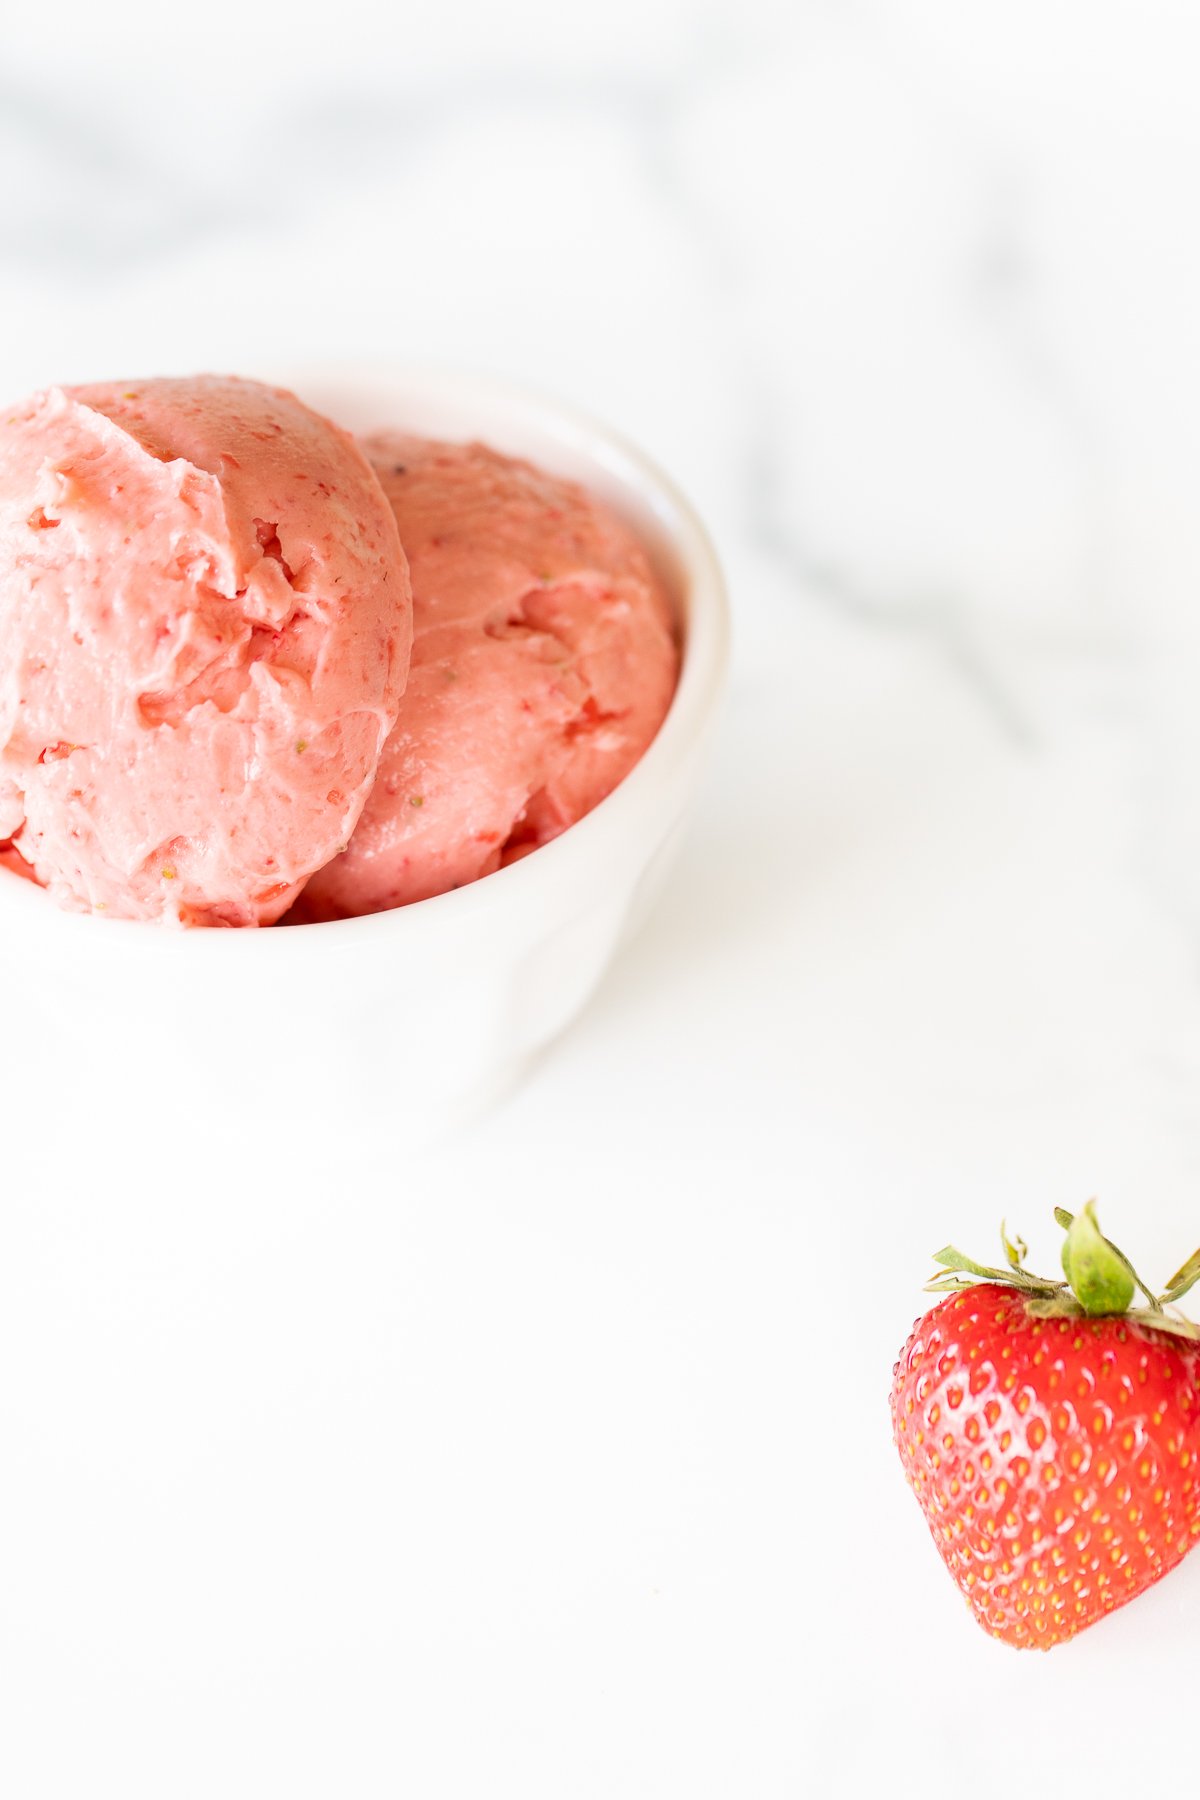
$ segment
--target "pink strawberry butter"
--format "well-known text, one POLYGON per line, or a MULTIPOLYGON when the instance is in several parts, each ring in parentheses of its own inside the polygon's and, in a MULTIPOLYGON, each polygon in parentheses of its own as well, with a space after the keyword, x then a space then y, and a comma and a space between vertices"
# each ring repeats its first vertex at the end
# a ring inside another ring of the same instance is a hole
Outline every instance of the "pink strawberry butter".
POLYGON ((456 445, 385 433, 363 444, 394 510, 412 574, 415 624, 410 681, 363 815, 346 849, 310 881, 294 917, 328 919, 389 909, 473 882, 557 835, 597 805, 631 770, 656 734, 671 702, 680 662, 669 599, 632 530, 580 487, 476 443, 456 445))
POLYGON ((285 392, 240 379, 209 376, 47 390, 0 414, 0 855, 29 871, 63 907, 126 918, 196 925, 267 925, 287 909, 308 878, 352 839, 394 725, 407 673, 412 627, 410 587, 394 514, 365 457, 350 436, 285 392))

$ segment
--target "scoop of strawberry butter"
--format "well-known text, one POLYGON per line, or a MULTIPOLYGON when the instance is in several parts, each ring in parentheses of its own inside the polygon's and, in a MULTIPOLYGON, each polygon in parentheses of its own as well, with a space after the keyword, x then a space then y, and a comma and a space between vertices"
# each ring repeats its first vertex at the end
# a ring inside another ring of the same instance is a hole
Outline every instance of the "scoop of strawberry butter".
POLYGON ((267 925, 285 911, 307 879, 349 841, 370 790, 405 684, 411 644, 411 594, 394 515, 371 469, 351 437, 285 392, 235 378, 197 377, 48 390, 0 414, 0 854, 21 860, 63 906, 121 917, 199 925, 267 925))
POLYGON ((470 883, 552 838, 592 809, 627 775, 654 737, 669 707, 678 672, 678 652, 669 600, 633 531, 579 486, 479 444, 454 445, 386 432, 364 443, 397 516, 412 573, 415 627, 410 683, 361 821, 346 850, 312 878, 293 917, 327 919, 391 908, 470 883))

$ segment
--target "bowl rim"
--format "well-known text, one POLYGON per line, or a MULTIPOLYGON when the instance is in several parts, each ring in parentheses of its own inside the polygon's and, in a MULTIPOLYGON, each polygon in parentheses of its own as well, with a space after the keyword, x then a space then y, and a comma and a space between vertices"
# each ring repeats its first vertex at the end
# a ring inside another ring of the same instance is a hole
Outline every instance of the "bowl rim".
MULTIPOLYGON (((576 464, 589 463, 654 516, 656 529, 675 560, 683 610, 679 680, 663 723, 636 765, 601 802, 557 837, 509 865, 464 886, 396 908, 346 918, 262 929, 191 930, 71 912, 46 902, 44 889, 0 868, 0 916, 37 918, 46 931, 89 934, 99 926, 106 950, 151 953, 186 941, 189 955, 230 954, 197 946, 241 940, 281 946, 265 954, 311 953, 316 931, 330 951, 343 950, 369 933, 405 931, 410 938, 429 931, 466 928, 475 912, 523 909, 534 899, 529 889, 566 876, 572 860, 623 830, 624 822, 659 786, 670 786, 697 754, 715 721, 730 657, 731 623, 726 583, 715 545, 695 509, 671 477, 630 439, 585 409, 537 387, 457 366, 427 362, 387 363, 328 359, 254 377, 292 389, 302 401, 342 422, 323 390, 343 388, 351 412, 350 391, 365 395, 380 387, 407 394, 415 408, 449 404, 469 417, 473 402, 497 418, 503 413, 569 453, 576 464)), ((507 449, 494 421, 477 435, 507 449)))

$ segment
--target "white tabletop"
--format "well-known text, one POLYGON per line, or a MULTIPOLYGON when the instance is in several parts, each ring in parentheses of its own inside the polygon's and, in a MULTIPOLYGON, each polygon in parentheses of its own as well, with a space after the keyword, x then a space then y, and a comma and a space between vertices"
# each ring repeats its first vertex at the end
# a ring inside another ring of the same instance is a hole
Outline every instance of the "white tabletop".
POLYGON ((979 1632, 940 1566, 889 1442, 887 1385, 939 1244, 992 1256, 1002 1215, 1050 1262, 1053 1208, 1099 1195, 1105 1226, 1163 1278, 1200 1240, 1196 591, 1200 279, 1193 35, 1183 9, 908 1, 854 10, 627 0, 584 15, 533 3, 388 19, 352 0, 331 40, 324 11, 216 5, 194 26, 160 24, 161 9, 60 7, 52 58, 31 5, 0 74, 0 386, 336 355, 432 355, 534 381, 609 417, 671 468, 712 524, 729 569, 738 633, 734 685, 707 792, 668 894, 586 1013, 507 1103, 440 1147, 343 1143, 317 1110, 308 1142, 275 1142, 266 1083, 261 1136, 232 1152, 202 1127, 174 1162, 146 1158, 133 1095, 125 1157, 71 1144, 72 1058, 47 1074, 43 1116, 5 1120, 0 1206, 0 1788, 21 1800, 91 1795, 605 1800, 927 1792, 936 1781, 1007 1796, 1015 1758, 1048 1790, 1102 1763, 1114 1788, 1152 1765, 1150 1730, 1191 1717, 1200 1555, 1128 1610, 1047 1658, 1010 1652, 979 1632))

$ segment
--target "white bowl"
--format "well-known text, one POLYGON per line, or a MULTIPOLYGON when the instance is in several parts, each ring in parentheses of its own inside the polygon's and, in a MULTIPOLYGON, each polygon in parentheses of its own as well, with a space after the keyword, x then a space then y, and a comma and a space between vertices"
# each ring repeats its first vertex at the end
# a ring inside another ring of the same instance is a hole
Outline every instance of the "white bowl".
POLYGON ((509 1085, 525 1063, 576 1015, 661 883, 694 792, 728 662, 728 617, 721 571, 709 539, 684 498, 648 460, 605 427, 555 402, 487 379, 437 371, 343 368, 270 372, 304 399, 355 431, 391 425, 455 440, 476 437, 586 483, 636 527, 675 595, 684 639, 681 677, 668 717, 642 761, 610 797, 557 840, 473 885, 384 914, 332 923, 259 931, 179 931, 60 912, 35 886, 0 870, 0 992, 22 1031, 6 1033, 4 1093, 16 1116, 44 1113, 48 1091, 90 1125, 176 1144, 183 1120, 234 1136, 285 1116, 316 1133, 323 1118, 351 1128, 366 1116, 441 1123, 509 1085))

